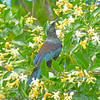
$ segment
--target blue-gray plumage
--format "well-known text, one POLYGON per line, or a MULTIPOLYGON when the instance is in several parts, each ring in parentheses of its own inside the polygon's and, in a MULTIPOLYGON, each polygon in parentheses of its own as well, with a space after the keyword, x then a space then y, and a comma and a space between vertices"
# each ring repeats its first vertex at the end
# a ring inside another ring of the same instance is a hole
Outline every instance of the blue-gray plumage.
POLYGON ((50 67, 51 67, 52 61, 52 59, 56 60, 58 57, 61 51, 62 47, 62 45, 59 39, 56 34, 55 26, 55 22, 58 20, 55 21, 48 27, 47 32, 47 39, 46 40, 40 49, 34 60, 33 64, 38 66, 35 68, 27 82, 29 85, 32 81, 33 76, 35 79, 40 77, 41 74, 40 65, 43 60, 46 59, 47 66, 50 67))

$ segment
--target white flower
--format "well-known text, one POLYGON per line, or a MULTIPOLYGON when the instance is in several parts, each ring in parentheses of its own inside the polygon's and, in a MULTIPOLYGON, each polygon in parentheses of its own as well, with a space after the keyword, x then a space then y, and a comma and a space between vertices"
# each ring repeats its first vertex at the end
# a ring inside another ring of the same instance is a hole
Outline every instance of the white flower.
POLYGON ((6 78, 2 80, 6 80, 4 81, 12 79, 13 80, 18 79, 18 75, 19 76, 16 72, 12 71, 12 73, 6 78))
POLYGON ((62 30, 56 30, 57 37, 58 35, 59 37, 59 35, 61 31, 62 30))
POLYGON ((94 30, 91 26, 90 29, 89 28, 88 33, 94 33, 94 30))
POLYGON ((97 33, 94 33, 94 36, 92 36, 92 40, 95 42, 98 42, 99 40, 99 36, 98 38, 97 33))
POLYGON ((33 76, 32 80, 31 85, 38 86, 39 85, 38 82, 39 84, 39 79, 37 79, 35 80, 33 76))
POLYGON ((96 80, 96 78, 89 75, 85 69, 84 72, 86 75, 87 80, 85 81, 89 84, 90 83, 94 83, 92 84, 96 83, 92 80, 96 80))
POLYGON ((71 16, 68 18, 69 23, 73 23, 75 19, 71 16))
POLYGON ((16 72, 12 71, 12 73, 10 75, 10 79, 16 79, 14 78, 18 79, 18 74, 16 72))
POLYGON ((55 100, 59 100, 60 99, 59 95, 59 91, 53 93, 55 94, 51 97, 54 97, 55 100))
POLYGON ((55 77, 54 76, 54 74, 50 72, 49 73, 49 78, 55 77))
POLYGON ((72 90, 70 93, 71 96, 75 94, 74 93, 72 90))
POLYGON ((64 0, 59 0, 59 2, 62 2, 64 0))
POLYGON ((2 66, 2 63, 5 61, 0 61, 0 66, 2 66))
POLYGON ((78 87, 80 87, 82 84, 83 83, 79 81, 78 83, 78 87))
POLYGON ((74 95, 74 92, 71 92, 69 96, 68 93, 64 93, 64 100, 72 100, 72 96, 74 95))
POLYGON ((11 53, 11 55, 12 53, 15 58, 19 53, 18 51, 19 49, 18 48, 16 49, 12 48, 11 50, 6 50, 6 51, 11 53))
POLYGON ((77 37, 82 37, 86 34, 82 32, 78 30, 77 30, 75 34, 77 37))
POLYGON ((88 76, 89 76, 89 73, 88 75, 87 70, 84 70, 85 75, 88 76))
POLYGON ((27 78, 27 75, 23 75, 23 73, 21 73, 20 77, 19 77, 23 83, 24 79, 26 82, 27 78))
POLYGON ((6 6, 4 4, 0 4, 0 8, 4 8, 6 6))
POLYGON ((64 4, 63 8, 64 6, 63 10, 64 14, 68 9, 67 4, 64 4))
POLYGON ((96 58, 96 55, 93 55, 95 56, 91 56, 93 57, 91 58, 93 62, 96 58))
POLYGON ((33 45, 35 45, 30 42, 29 43, 29 47, 32 47, 33 49, 33 45))

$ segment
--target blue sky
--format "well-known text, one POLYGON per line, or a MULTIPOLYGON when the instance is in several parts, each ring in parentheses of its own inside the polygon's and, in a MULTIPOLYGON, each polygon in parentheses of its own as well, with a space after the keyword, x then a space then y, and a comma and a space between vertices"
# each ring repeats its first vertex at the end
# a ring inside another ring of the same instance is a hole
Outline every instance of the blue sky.
MULTIPOLYGON (((5 3, 9 6, 11 6, 11 0, 7 0, 7 3, 5 3)), ((6 0, 1 0, 3 2, 6 0)), ((31 0, 26 0, 29 1, 33 1, 31 0)))
MULTIPOLYGON (((10 6, 11 6, 11 0, 7 0, 7 5, 10 6)), ((99 5, 100 5, 100 1, 98 0, 97 0, 96 4, 99 5)), ((86 2, 86 4, 88 4, 87 1, 88 1, 90 0, 85 0, 86 2)), ((1 0, 2 2, 6 0, 1 0)), ((31 0, 26 0, 29 1, 33 1, 31 0)))

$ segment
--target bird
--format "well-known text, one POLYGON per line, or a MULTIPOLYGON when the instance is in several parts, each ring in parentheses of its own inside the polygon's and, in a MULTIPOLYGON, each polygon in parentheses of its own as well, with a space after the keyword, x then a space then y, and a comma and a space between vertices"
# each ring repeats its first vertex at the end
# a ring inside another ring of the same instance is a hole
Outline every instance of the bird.
POLYGON ((51 23, 47 29, 46 33, 47 37, 45 41, 37 54, 33 62, 33 66, 35 66, 36 64, 36 66, 33 71, 27 82, 28 85, 31 84, 33 76, 34 78, 35 79, 40 78, 41 72, 40 67, 41 63, 45 58, 47 66, 51 68, 52 70, 51 65, 52 67, 52 59, 55 60, 57 59, 62 49, 62 44, 56 33, 55 24, 58 20, 57 18, 55 21, 51 23))

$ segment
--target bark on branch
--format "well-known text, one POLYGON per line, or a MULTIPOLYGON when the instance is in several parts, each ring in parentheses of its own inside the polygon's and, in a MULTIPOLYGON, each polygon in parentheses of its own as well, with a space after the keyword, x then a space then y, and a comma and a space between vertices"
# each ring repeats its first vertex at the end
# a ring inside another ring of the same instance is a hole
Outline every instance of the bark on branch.
POLYGON ((44 6, 47 16, 50 21, 53 20, 53 17, 51 8, 49 4, 49 1, 48 0, 44 0, 44 6))
POLYGON ((35 16, 35 0, 32 0, 32 16, 35 16))
POLYGON ((23 5, 25 9, 27 12, 28 14, 30 11, 27 6, 25 2, 22 0, 20 0, 22 5, 23 5))

